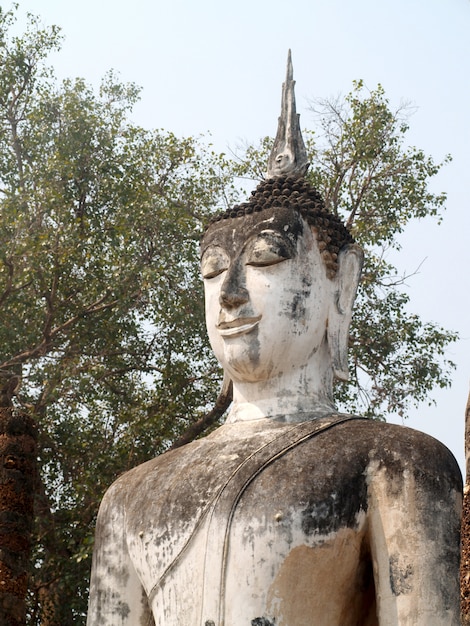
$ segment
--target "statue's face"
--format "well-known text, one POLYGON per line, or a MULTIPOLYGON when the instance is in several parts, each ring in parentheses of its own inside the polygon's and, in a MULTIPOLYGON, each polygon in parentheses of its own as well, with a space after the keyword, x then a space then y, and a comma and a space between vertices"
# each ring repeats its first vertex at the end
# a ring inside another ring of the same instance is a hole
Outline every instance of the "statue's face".
POLYGON ((287 149, 282 152, 276 156, 272 174, 276 176, 284 175, 290 172, 294 167, 294 160, 292 154, 287 149))
POLYGON ((273 210, 254 213, 241 218, 223 220, 211 226, 203 239, 201 268, 204 279, 206 303, 206 321, 210 341, 216 357, 234 381, 262 381, 304 366, 324 341, 329 307, 333 292, 332 283, 327 277, 314 234, 309 226, 297 212, 283 207, 273 210))

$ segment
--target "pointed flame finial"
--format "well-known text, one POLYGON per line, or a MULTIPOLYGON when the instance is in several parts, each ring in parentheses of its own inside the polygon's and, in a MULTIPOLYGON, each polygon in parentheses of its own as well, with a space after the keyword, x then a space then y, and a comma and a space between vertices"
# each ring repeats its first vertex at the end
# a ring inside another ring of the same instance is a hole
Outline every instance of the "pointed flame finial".
POLYGON ((293 69, 291 57, 291 49, 288 53, 286 79, 282 87, 281 115, 278 119, 278 128, 272 151, 268 160, 268 166, 266 178, 288 175, 301 177, 305 174, 309 166, 304 142, 301 133, 299 120, 300 116, 296 111, 293 74, 293 69))

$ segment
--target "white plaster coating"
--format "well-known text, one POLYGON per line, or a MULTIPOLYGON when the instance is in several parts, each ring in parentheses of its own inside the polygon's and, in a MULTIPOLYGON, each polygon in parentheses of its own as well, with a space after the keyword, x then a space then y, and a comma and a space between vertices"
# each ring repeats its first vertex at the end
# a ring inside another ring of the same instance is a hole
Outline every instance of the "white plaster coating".
MULTIPOLYGON (((287 259, 280 257, 266 241, 266 233, 282 238, 283 232, 272 228, 272 218, 261 218, 253 232, 245 232, 244 245, 232 255, 230 250, 223 250, 226 270, 205 279, 206 317, 209 338, 216 357, 232 380, 234 400, 227 418, 228 422, 261 418, 270 415, 297 416, 302 413, 325 415, 334 411, 332 392, 333 369, 332 362, 343 363, 344 357, 331 354, 327 338, 327 327, 334 338, 335 353, 347 354, 347 335, 362 259, 356 247, 352 246, 342 254, 344 259, 334 280, 329 280, 312 231, 306 224, 304 235, 298 239, 294 255, 287 259), (254 250, 260 257, 267 247, 272 255, 260 265, 253 265, 254 250), (227 334, 225 330, 228 323, 231 331, 240 330, 239 334, 227 334), (246 320, 257 320, 249 326, 246 320), (293 313, 293 301, 297 308, 293 313)), ((218 245, 215 250, 210 247, 203 256, 202 267, 214 255, 222 255, 218 245)), ((232 238, 237 238, 237 230, 234 225, 232 238)))
MULTIPOLYGON (((419 521, 416 496, 417 491, 413 473, 405 471, 403 475, 403 487, 391 492, 389 475, 386 468, 379 468, 375 462, 367 468, 370 482, 370 501, 371 505, 369 515, 376 584, 378 614, 382 616, 380 624, 385 626, 425 624, 432 626, 459 623, 458 603, 447 614, 443 611, 441 594, 436 593, 435 582, 446 573, 441 569, 440 554, 443 545, 442 536, 435 542, 423 537, 423 528, 419 521), (397 555, 396 568, 402 572, 404 577, 404 587, 414 591, 395 596, 386 577, 390 575, 390 555, 397 555)), ((435 502, 436 518, 429 523, 435 523, 438 518, 437 514, 443 503, 435 502)), ((453 510, 448 510, 449 515, 456 514, 453 510)))
MULTIPOLYGON (((304 626, 311 623, 326 626, 347 626, 354 623, 344 618, 344 611, 354 594, 363 541, 371 541, 378 605, 378 624, 390 626, 398 624, 433 626, 458 623, 457 614, 441 607, 442 601, 436 583, 446 571, 439 571, 444 540, 435 545, 424 536, 422 504, 417 500, 413 474, 406 470, 401 474, 404 484, 399 490, 376 459, 367 465, 364 478, 368 485, 368 511, 359 510, 351 527, 325 533, 315 532, 306 535, 303 525, 305 502, 289 503, 283 483, 309 484, 309 478, 301 466, 297 474, 281 475, 274 489, 286 499, 283 508, 262 483, 250 486, 237 507, 231 524, 227 558, 224 619, 214 619, 217 625, 236 626, 249 623, 256 616, 276 617, 276 626, 304 626), (390 556, 397 552, 401 557, 397 564, 405 573, 409 564, 413 564, 415 578, 408 593, 394 595, 390 586, 390 556), (287 587, 290 593, 296 593, 297 610, 285 595, 287 580, 296 583, 287 587), (332 595, 325 597, 325 589, 336 590, 332 595), (307 577, 308 589, 301 587, 307 577)), ((171 500, 155 491, 154 482, 159 483, 158 459, 120 479, 106 497, 100 513, 100 523, 111 533, 107 536, 100 535, 100 549, 95 556, 93 583, 111 600, 108 613, 98 612, 96 591, 90 607, 89 624, 137 626, 144 622, 140 586, 148 599, 157 625, 203 624, 212 616, 201 614, 203 597, 207 591, 202 584, 204 573, 220 569, 220 557, 209 537, 207 507, 196 495, 193 524, 183 524, 171 516, 169 525, 155 523, 162 501, 172 507, 171 500), (136 500, 141 503, 141 515, 131 523, 132 507, 125 507, 136 500)), ((264 420, 268 422, 242 422, 221 427, 203 442, 196 444, 182 459, 178 479, 184 474, 184 464, 197 456, 199 448, 204 459, 204 443, 221 449, 238 448, 251 440, 256 450, 292 426, 264 420)), ((209 459, 200 470, 201 474, 214 472, 222 478, 212 493, 225 483, 224 468, 236 468, 241 460, 237 455, 223 454, 215 460, 209 459)), ((440 524, 450 512, 434 501, 428 509, 436 512, 432 522, 440 524)), ((171 466, 159 476, 164 485, 171 480, 174 470, 171 466)), ((212 528, 223 532, 227 520, 219 519, 212 528)), ((312 520, 323 513, 319 503, 310 513, 312 520)), ((334 491, 331 498, 339 502, 343 496, 334 491)), ((396 434, 400 427, 391 427, 396 434)))
POLYGON ((332 382, 335 370, 344 362, 351 311, 360 270, 360 255, 354 245, 342 253, 336 279, 327 278, 313 231, 303 220, 296 240, 289 221, 283 224, 261 215, 251 231, 238 234, 244 220, 235 220, 225 228, 233 231, 205 249, 202 266, 205 277, 207 326, 215 354, 233 381, 234 399, 227 423, 207 437, 141 465, 119 479, 106 494, 99 513, 87 626, 223 626, 251 626, 259 617, 276 626, 450 626, 458 625, 458 510, 461 497, 451 455, 437 442, 408 429, 369 421, 347 422, 333 426, 332 382), (326 427, 316 435, 285 448, 283 443, 310 424, 326 427))
MULTIPOLYGON (((356 517, 355 531, 347 534, 347 539, 337 533, 319 534, 306 538, 302 528, 302 517, 300 508, 290 508, 283 512, 283 523, 277 522, 273 516, 261 513, 248 521, 238 514, 232 523, 231 544, 236 552, 236 559, 231 560, 227 575, 228 584, 226 588, 227 602, 227 613, 226 620, 228 624, 239 624, 250 623, 248 617, 268 613, 267 617, 282 625, 288 623, 283 614, 283 601, 276 587, 276 580, 286 560, 297 549, 304 548, 312 552, 316 549, 323 562, 329 561, 329 575, 339 587, 354 579, 349 568, 345 563, 344 554, 353 552, 356 557, 351 565, 357 566, 359 551, 357 544, 364 535, 366 520, 364 512, 359 512, 356 517), (236 602, 236 598, 247 595, 245 589, 250 589, 250 596, 243 604, 236 602), (270 541, 265 541, 269 535, 270 541)), ((299 563, 297 568, 289 568, 289 577, 303 578, 307 572, 301 570, 303 564, 299 563)), ((313 589, 325 583, 314 572, 310 572, 309 585, 313 589)), ((317 623, 311 621, 314 616, 309 611, 305 616, 306 623, 317 623)), ((320 610, 325 621, 325 606, 320 597, 320 610)), ((344 601, 343 597, 336 605, 340 607, 344 601)))
MULTIPOLYGON (((98 516, 87 625, 97 626, 456 626, 459 622, 458 543, 461 479, 457 464, 447 449, 431 438, 410 429, 335 415, 332 390, 333 378, 348 379, 347 352, 351 315, 362 263, 362 253, 356 245, 347 245, 339 252, 337 274, 327 276, 314 231, 292 206, 281 206, 214 223, 203 238, 201 268, 205 283, 207 328, 214 352, 233 384, 233 403, 226 424, 208 436, 142 465, 119 478, 104 497, 98 516)), ((289 52, 278 130, 268 165, 269 176, 288 172, 303 176, 308 166, 295 105, 293 71, 289 52)))

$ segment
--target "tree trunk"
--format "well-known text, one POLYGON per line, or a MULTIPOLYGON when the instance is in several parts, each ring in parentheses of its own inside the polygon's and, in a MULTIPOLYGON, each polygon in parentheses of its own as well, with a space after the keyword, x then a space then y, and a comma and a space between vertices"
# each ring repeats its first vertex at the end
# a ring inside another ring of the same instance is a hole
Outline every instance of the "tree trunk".
POLYGON ((31 417, 17 411, 11 407, 0 406, 0 624, 7 626, 24 626, 26 622, 26 599, 30 566, 31 540, 31 532, 33 521, 33 506, 37 471, 36 458, 36 450, 37 434, 35 424, 31 417))
POLYGON ((215 423, 225 412, 231 404, 233 396, 233 387, 232 382, 226 375, 224 377, 222 389, 212 410, 207 413, 201 418, 188 427, 176 441, 175 440, 170 449, 174 449, 182 446, 192 441, 215 423))
POLYGON ((466 478, 464 490, 462 519, 461 532, 461 566, 460 571, 461 593, 461 620, 462 626, 470 626, 470 393, 466 408, 465 423, 465 444, 466 466, 466 478))

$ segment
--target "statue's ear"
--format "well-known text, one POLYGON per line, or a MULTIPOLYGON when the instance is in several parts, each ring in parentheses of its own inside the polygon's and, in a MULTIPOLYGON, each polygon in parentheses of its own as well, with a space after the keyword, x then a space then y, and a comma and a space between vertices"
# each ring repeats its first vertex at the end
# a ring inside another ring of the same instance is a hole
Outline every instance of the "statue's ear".
POLYGON ((349 328, 351 320, 353 306, 361 273, 363 261, 363 250, 356 244, 349 244, 339 252, 338 260, 339 266, 334 281, 334 296, 329 315, 327 334, 333 369, 336 378, 345 381, 349 379, 348 366, 348 348, 349 328))

